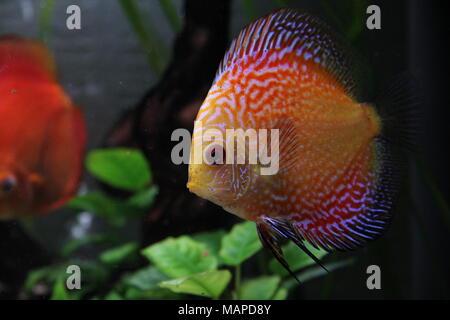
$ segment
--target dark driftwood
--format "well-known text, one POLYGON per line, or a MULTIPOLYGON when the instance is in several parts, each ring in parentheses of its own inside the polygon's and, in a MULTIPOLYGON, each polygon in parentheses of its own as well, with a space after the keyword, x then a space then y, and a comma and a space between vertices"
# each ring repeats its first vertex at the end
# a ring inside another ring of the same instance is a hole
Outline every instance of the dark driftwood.
POLYGON ((171 149, 177 142, 171 142, 171 133, 178 128, 187 128, 192 132, 193 122, 199 108, 209 89, 218 66, 228 46, 228 34, 230 1, 189 0, 185 1, 185 23, 182 31, 176 39, 171 60, 167 69, 158 84, 148 92, 140 104, 128 112, 113 129, 107 140, 106 146, 138 146, 145 154, 151 164, 154 175, 154 182, 160 190, 156 203, 149 213, 144 229, 145 243, 157 241, 168 236, 226 227, 233 221, 233 217, 218 207, 190 193, 186 188, 188 165, 174 165, 170 159, 171 149))

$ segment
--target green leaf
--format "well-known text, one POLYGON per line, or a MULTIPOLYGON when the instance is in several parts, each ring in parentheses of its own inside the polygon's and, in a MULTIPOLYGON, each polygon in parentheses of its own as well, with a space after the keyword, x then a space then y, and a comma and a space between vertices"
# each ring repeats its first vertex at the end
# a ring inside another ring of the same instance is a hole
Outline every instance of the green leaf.
POLYGON ((113 291, 109 292, 105 297, 104 300, 123 300, 123 298, 120 294, 115 291, 113 291))
POLYGON ((91 151, 87 157, 86 165, 91 174, 100 180, 114 187, 131 191, 139 191, 146 187, 151 182, 151 173, 149 165, 145 157, 139 150, 122 148, 111 148, 91 151))
POLYGON ((246 281, 242 286, 240 293, 240 298, 244 300, 267 300, 271 299, 274 295, 277 289, 281 279, 279 276, 266 276, 246 281))
POLYGON ((120 264, 129 259, 132 259, 134 254, 136 254, 139 247, 136 242, 130 242, 103 252, 99 257, 100 261, 106 264, 112 265, 116 265, 120 264))
POLYGON ((210 297, 215 299, 219 298, 231 279, 231 273, 227 270, 212 270, 184 277, 172 280, 164 281, 159 284, 162 288, 169 289, 176 293, 185 293, 202 296, 210 297))
POLYGON ((222 238, 222 244, 219 255, 225 264, 235 266, 241 263, 261 249, 261 245, 254 222, 247 221, 234 226, 230 232, 222 238))
POLYGON ((80 292, 77 290, 73 290, 73 292, 69 292, 66 288, 66 285, 64 280, 63 279, 59 279, 55 284, 53 290, 51 298, 51 300, 79 300, 81 297, 80 292))
MULTIPOLYGON (((25 282, 25 291, 32 291, 35 286, 39 283, 42 283, 47 285, 56 286, 58 281, 62 282, 65 286, 65 280, 71 275, 66 272, 69 265, 78 265, 81 271, 82 289, 76 292, 80 297, 86 294, 104 284, 104 283, 108 278, 110 274, 110 270, 100 263, 87 260, 70 260, 59 264, 47 266, 42 268, 33 270, 29 273, 25 282)), ((58 295, 60 296, 63 294, 60 287, 58 287, 58 295)))
POLYGON ((78 196, 72 199, 68 204, 69 207, 75 210, 82 211, 86 211, 103 217, 109 221, 112 225, 118 227, 123 226, 126 221, 127 217, 130 216, 132 210, 130 207, 126 206, 112 198, 98 191, 93 192, 78 196))
POLYGON ((286 300, 286 299, 288 295, 288 290, 285 288, 280 288, 274 295, 272 298, 272 300, 286 300))
POLYGON ((109 207, 114 207, 114 199, 109 198, 108 196, 98 191, 96 191, 77 196, 71 199, 68 204, 69 207, 75 210, 81 211, 96 212, 108 212, 113 210, 109 207))
POLYGON ((154 266, 148 266, 123 277, 115 287, 114 289, 126 299, 177 299, 179 296, 167 289, 162 288, 157 284, 163 281, 170 279, 154 266))
POLYGON ((51 298, 51 300, 70 300, 63 281, 61 280, 58 281, 57 280, 54 286, 53 291, 51 298))
POLYGON ((123 285, 130 287, 134 287, 138 289, 143 291, 148 290, 159 289, 158 283, 165 280, 168 280, 168 277, 162 273, 159 269, 154 266, 148 266, 133 273, 127 276, 123 281, 123 285))
POLYGON ((157 289, 145 290, 140 290, 134 287, 129 287, 131 288, 126 289, 124 296, 126 300, 173 300, 182 298, 182 296, 171 291, 167 289, 159 287, 157 289))
POLYGON ((156 186, 136 193, 125 202, 119 201, 99 191, 96 191, 75 197, 68 203, 68 207, 78 211, 86 211, 106 219, 112 225, 116 227, 120 227, 124 225, 127 220, 141 217, 146 211, 144 210, 151 205, 158 190, 156 186))
MULTIPOLYGON (((191 236, 194 240, 204 244, 207 248, 211 254, 219 258, 219 250, 220 252, 221 242, 223 237, 225 236, 226 232, 223 230, 216 230, 218 231, 208 232, 204 232, 195 234, 191 236)), ((221 261, 219 259, 219 265, 221 261)))
POLYGON ((64 273, 68 265, 74 264, 75 265, 79 265, 82 273, 82 280, 83 284, 82 287, 84 288, 88 286, 92 286, 94 288, 108 280, 111 270, 106 266, 96 261, 90 260, 72 260, 74 261, 67 262, 63 264, 64 269, 64 273))
POLYGON ((209 270, 216 269, 218 264, 217 258, 212 255, 204 244, 198 242, 187 236, 183 236, 176 238, 171 237, 145 248, 142 252, 148 259, 164 273, 170 277, 177 278, 209 270))
MULTIPOLYGON (((305 253, 292 242, 290 242, 282 248, 285 258, 293 272, 310 265, 315 265, 315 262, 305 253)), ((287 275, 288 273, 282 265, 274 258, 269 262, 269 269, 274 273, 283 276, 287 275)), ((306 247, 319 259, 323 258, 327 253, 325 250, 317 250, 307 243, 305 243, 306 247)))
POLYGON ((58 264, 49 266, 33 270, 28 273, 27 278, 25 282, 25 291, 31 291, 36 284, 40 282, 44 282, 49 284, 53 284, 62 274, 63 270, 58 264))
POLYGON ((136 208, 146 209, 152 205, 158 193, 158 188, 155 186, 151 186, 151 187, 138 192, 132 196, 127 200, 127 204, 136 208))
POLYGON ((85 236, 81 238, 75 239, 68 242, 61 248, 61 254, 63 257, 67 257, 77 250, 79 248, 85 245, 100 244, 112 244, 117 243, 120 239, 117 234, 106 233, 102 234, 96 234, 85 236))

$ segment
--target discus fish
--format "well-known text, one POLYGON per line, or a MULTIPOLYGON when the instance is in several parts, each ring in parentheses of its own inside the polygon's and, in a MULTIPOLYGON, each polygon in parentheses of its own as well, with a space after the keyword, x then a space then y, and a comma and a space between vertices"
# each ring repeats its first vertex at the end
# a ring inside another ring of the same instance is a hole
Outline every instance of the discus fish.
POLYGON ((255 223, 262 243, 272 251, 281 264, 290 271, 278 243, 283 239, 290 239, 320 264, 319 260, 305 247, 305 240, 317 248, 328 250, 351 250, 381 235, 391 221, 393 204, 402 175, 402 160, 386 133, 401 134, 405 126, 400 122, 395 124, 384 114, 397 114, 403 100, 398 99, 402 91, 397 89, 397 96, 388 96, 398 104, 386 102, 387 113, 376 104, 358 102, 355 94, 358 83, 353 76, 353 59, 343 41, 316 17, 293 9, 282 9, 255 21, 240 32, 223 59, 211 88, 197 115, 193 134, 188 186, 190 191, 221 206, 227 211, 255 223), (262 175, 259 170, 262 164, 217 161, 217 155, 224 157, 235 150, 227 150, 226 129, 279 129, 279 171, 272 175, 262 175), (202 133, 209 129, 218 130, 225 138, 221 141, 204 139, 202 133), (201 145, 204 159, 215 160, 192 163, 195 145, 201 145))
POLYGON ((0 41, 0 219, 8 219, 43 213, 62 206, 75 192, 78 186, 81 174, 86 137, 86 128, 81 110, 76 107, 57 82, 55 64, 48 50, 40 43, 14 36, 1 36, 0 41))

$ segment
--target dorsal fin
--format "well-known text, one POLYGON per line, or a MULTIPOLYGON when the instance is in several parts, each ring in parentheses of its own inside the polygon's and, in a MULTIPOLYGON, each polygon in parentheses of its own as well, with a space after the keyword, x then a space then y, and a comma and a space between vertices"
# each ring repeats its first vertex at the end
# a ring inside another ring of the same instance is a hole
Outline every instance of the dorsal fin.
POLYGON ((12 35, 0 36, 0 72, 3 75, 10 74, 8 75, 17 74, 24 75, 34 78, 56 80, 56 67, 54 63, 52 55, 44 45, 36 41, 12 35))
POLYGON ((255 21, 243 29, 231 45, 220 65, 215 78, 214 83, 232 66, 244 57, 272 50, 285 50, 295 53, 299 59, 309 61, 323 68, 335 78, 348 94, 354 94, 355 82, 353 76, 353 57, 344 42, 332 30, 316 17, 293 9, 281 9, 255 21))

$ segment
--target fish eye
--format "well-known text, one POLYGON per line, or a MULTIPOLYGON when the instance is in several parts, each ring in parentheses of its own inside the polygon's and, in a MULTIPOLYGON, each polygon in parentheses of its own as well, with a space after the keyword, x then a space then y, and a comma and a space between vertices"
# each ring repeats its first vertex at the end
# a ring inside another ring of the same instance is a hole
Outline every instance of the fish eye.
POLYGON ((13 191, 15 188, 17 184, 17 182, 15 178, 11 176, 0 181, 0 191, 5 194, 7 194, 13 191))
POLYGON ((225 149, 224 147, 218 144, 217 144, 209 146, 206 150, 205 155, 205 156, 207 164, 217 166, 225 163, 226 156, 225 149))

